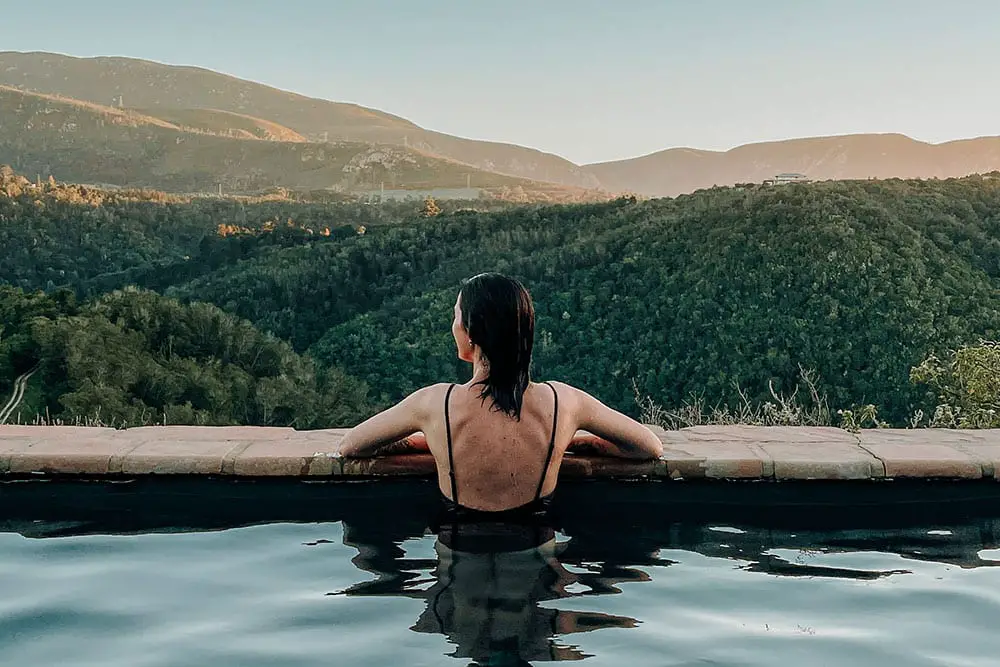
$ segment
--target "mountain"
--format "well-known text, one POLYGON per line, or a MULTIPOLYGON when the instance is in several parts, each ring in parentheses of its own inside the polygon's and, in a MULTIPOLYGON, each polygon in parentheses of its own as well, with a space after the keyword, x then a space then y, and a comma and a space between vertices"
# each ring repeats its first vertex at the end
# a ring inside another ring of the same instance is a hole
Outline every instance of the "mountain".
POLYGON ((575 196, 574 189, 489 172, 410 148, 351 142, 306 143, 296 132, 271 122, 229 112, 206 110, 173 111, 157 117, 139 112, 0 86, 0 164, 7 163, 26 175, 53 175, 60 180, 94 184, 156 188, 179 192, 213 191, 220 183, 227 192, 253 192, 275 187, 311 190, 330 188, 354 193, 381 187, 403 189, 464 188, 468 183, 486 191, 524 192, 526 197, 558 199, 575 196))
POLYGON ((465 139, 424 129, 409 121, 391 114, 355 105, 312 98, 200 68, 168 65, 136 59, 112 57, 80 58, 48 53, 0 52, 0 84, 34 92, 57 95, 108 106, 123 106, 159 116, 161 112, 174 115, 177 110, 208 109, 244 115, 278 124, 312 141, 338 141, 383 143, 408 147, 475 166, 483 170, 535 180, 588 188, 598 188, 596 178, 582 168, 563 158, 536 150, 509 144, 465 139))
POLYGON ((813 180, 834 180, 880 178, 948 178, 1000 170, 1000 137, 986 137, 935 144, 920 142, 900 134, 858 134, 852 135, 797 139, 745 145, 723 152, 676 148, 633 159, 587 165, 586 169, 609 191, 628 190, 651 196, 672 196, 718 185, 732 185, 743 182, 760 182, 786 172, 801 173, 813 180))
MULTIPOLYGON (((209 154, 224 153, 224 164, 181 161, 206 158, 202 151, 173 151, 169 166, 148 167, 172 175, 169 179, 141 177, 141 181, 163 189, 190 188, 214 177, 225 182, 282 185, 292 187, 329 187, 335 183, 379 185, 384 179, 370 173, 345 181, 329 173, 328 164, 312 174, 315 155, 357 155, 372 151, 442 160, 441 181, 435 169, 424 169, 425 178, 397 177, 394 188, 405 180, 410 188, 464 186, 467 164, 479 170, 473 180, 512 187, 514 177, 535 182, 515 181, 537 193, 547 190, 538 183, 656 196, 673 196, 712 186, 762 181, 784 172, 802 173, 812 180, 886 178, 946 178, 1000 170, 1000 137, 987 137, 936 144, 923 143, 900 134, 864 134, 809 138, 749 144, 721 152, 676 147, 637 158, 580 166, 560 157, 516 145, 471 140, 427 130, 402 117, 356 105, 316 99, 204 69, 117 57, 79 58, 48 53, 0 52, 0 86, 77 100, 148 119, 186 135, 207 134, 222 139, 260 139, 299 146, 295 149, 231 144, 223 151, 213 142, 209 154), (198 176, 173 177, 186 169, 199 171, 198 176)), ((99 151, 107 162, 117 164, 118 182, 128 173, 121 171, 139 148, 115 144, 99 151)), ((58 159, 42 148, 32 164, 59 163, 58 159)), ((547 196, 562 198, 582 196, 552 188, 547 196)), ((70 180, 85 167, 56 175, 70 180)), ((45 171, 24 164, 23 172, 45 171)), ((349 165, 333 160, 342 169, 349 165)))

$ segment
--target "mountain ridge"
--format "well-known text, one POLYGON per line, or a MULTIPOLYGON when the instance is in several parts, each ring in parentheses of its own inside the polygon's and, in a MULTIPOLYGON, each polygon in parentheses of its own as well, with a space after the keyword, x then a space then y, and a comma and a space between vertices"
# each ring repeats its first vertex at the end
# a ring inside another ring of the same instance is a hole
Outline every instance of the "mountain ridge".
POLYGON ((358 105, 310 97, 198 67, 168 65, 135 58, 108 57, 80 58, 42 52, 7 52, 0 52, 0 84, 47 94, 56 94, 99 104, 110 105, 120 98, 125 106, 152 110, 165 107, 173 109, 211 108, 254 116, 289 128, 315 141, 332 140, 395 144, 435 154, 500 174, 587 188, 597 188, 597 182, 578 165, 555 155, 515 145, 466 139, 428 130, 397 116, 358 105))
MULTIPOLYGON (((312 146, 340 142, 389 146, 467 165, 486 173, 611 193, 629 192, 645 196, 674 196, 709 187, 764 181, 779 173, 800 172, 813 180, 883 178, 948 178, 1000 170, 1000 137, 990 136, 953 140, 936 144, 920 141, 898 133, 867 133, 794 138, 744 144, 722 152, 679 146, 632 158, 580 165, 554 154, 509 143, 467 139, 424 128, 404 118, 356 104, 323 100, 191 65, 168 65, 135 58, 101 56, 84 59, 50 52, 0 52, 0 84, 21 90, 65 97, 100 105, 132 108, 151 117, 173 118, 183 127, 178 116, 198 112, 200 118, 194 125, 227 132, 233 137, 283 139, 312 146), (233 115, 228 122, 213 113, 233 115)), ((267 172, 274 168, 263 165, 257 168, 267 172)))
POLYGON ((543 199, 573 198, 584 194, 566 186, 554 186, 480 170, 449 159, 398 146, 380 146, 359 142, 316 143, 270 140, 197 131, 131 109, 110 107, 60 96, 30 92, 0 85, 0 164, 6 163, 23 173, 55 176, 59 180, 89 184, 155 188, 175 192, 203 192, 222 185, 226 191, 251 193, 277 187, 354 192, 378 189, 383 182, 386 187, 408 189, 463 188, 470 182, 477 188, 504 196, 507 190, 536 192, 543 199))
POLYGON ((955 140, 934 144, 917 140, 900 133, 865 133, 788 139, 746 144, 723 151, 684 148, 670 148, 635 158, 585 165, 607 189, 630 189, 649 196, 672 196, 707 187, 734 185, 741 182, 761 182, 781 172, 803 173, 812 180, 849 180, 875 178, 949 178, 1000 170, 1000 135, 955 140))

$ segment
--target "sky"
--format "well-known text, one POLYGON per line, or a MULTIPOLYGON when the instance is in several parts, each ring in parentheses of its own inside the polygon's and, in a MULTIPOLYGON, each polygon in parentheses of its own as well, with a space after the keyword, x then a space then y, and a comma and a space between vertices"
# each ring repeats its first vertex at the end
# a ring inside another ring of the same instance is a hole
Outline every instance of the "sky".
POLYGON ((797 137, 866 132, 899 132, 927 142, 1000 134, 1000 0, 477 0, 172 0, 168 3, 137 0, 47 0, 43 3, 0 0, 0 50, 48 51, 80 56, 116 55, 204 67, 311 96, 360 104, 399 115, 424 127, 460 136, 531 146, 582 163, 628 158, 676 146, 721 150, 748 143, 797 137))

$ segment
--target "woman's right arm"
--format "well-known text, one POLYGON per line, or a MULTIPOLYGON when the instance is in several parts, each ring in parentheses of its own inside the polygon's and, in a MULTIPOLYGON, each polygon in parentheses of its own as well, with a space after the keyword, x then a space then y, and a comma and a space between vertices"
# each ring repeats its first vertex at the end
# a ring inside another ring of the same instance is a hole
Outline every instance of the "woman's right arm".
MULTIPOLYGON (((647 427, 627 416, 609 407, 585 392, 567 385, 563 385, 574 397, 577 428, 597 436, 599 440, 584 437, 576 440, 579 444, 583 445, 581 449, 599 454, 634 459, 653 459, 663 456, 663 447, 659 438, 647 427)), ((570 451, 575 449, 571 441, 570 451)))

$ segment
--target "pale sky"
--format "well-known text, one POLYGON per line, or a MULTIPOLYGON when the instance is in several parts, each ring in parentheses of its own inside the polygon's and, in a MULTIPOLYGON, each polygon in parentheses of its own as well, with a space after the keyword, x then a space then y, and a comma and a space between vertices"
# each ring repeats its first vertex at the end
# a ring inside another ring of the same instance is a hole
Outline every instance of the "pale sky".
POLYGON ((1000 0, 509 0, 505 2, 442 0, 172 0, 168 3, 116 0, 47 0, 41 3, 0 0, 0 50, 49 51, 81 56, 118 55, 205 67, 311 96, 356 103, 394 113, 427 128, 465 137, 511 142, 559 154, 578 163, 626 158, 678 146, 720 150, 763 140, 861 132, 899 132, 930 142, 1000 133, 1000 0))

